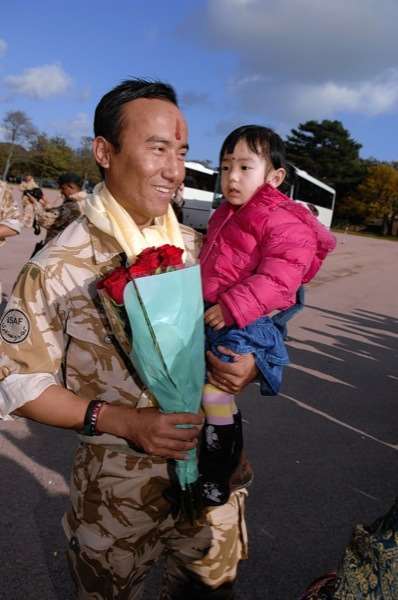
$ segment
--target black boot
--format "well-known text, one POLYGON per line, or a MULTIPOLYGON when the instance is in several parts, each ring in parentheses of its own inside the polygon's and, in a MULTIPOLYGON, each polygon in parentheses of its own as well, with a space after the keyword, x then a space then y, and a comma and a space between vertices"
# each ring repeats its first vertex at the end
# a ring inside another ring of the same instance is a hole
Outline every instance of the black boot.
POLYGON ((228 501, 230 494, 230 485, 229 481, 239 463, 243 445, 241 415, 239 411, 234 417, 234 423, 229 425, 217 425, 205 424, 202 439, 199 458, 199 470, 201 475, 203 503, 208 506, 216 506, 224 504, 228 501))

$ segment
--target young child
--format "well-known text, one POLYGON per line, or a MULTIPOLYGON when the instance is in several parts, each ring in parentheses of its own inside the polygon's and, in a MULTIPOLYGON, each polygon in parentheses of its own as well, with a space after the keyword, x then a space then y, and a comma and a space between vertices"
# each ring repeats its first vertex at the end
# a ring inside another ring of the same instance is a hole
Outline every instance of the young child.
MULTIPOLYGON (((307 208, 295 202, 277 190, 285 178, 285 153, 283 141, 273 130, 262 126, 248 125, 236 129, 225 139, 220 152, 221 186, 225 200, 210 219, 206 238, 200 255, 204 297, 207 307, 205 315, 207 347, 224 360, 240 360, 221 354, 217 349, 222 345, 237 354, 253 353, 262 379, 262 394, 277 394, 280 386, 283 366, 289 361, 283 340, 284 323, 277 315, 272 319, 268 316, 276 310, 290 309, 296 302, 296 295, 301 285, 308 282, 314 277, 326 256, 335 246, 335 239, 307 208)), ((203 481, 203 498, 206 505, 218 505, 227 502, 229 495, 229 479, 239 463, 242 446, 242 435, 240 415, 233 395, 207 382, 204 389, 203 404, 206 420, 199 462, 199 467, 203 481)))

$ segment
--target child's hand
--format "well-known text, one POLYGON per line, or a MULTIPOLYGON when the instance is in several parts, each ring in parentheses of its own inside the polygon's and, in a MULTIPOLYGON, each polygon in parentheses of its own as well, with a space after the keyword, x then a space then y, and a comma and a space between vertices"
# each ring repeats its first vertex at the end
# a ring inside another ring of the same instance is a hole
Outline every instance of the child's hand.
POLYGON ((225 323, 223 314, 220 305, 216 304, 207 310, 204 314, 205 323, 216 330, 218 330, 225 327, 225 323))

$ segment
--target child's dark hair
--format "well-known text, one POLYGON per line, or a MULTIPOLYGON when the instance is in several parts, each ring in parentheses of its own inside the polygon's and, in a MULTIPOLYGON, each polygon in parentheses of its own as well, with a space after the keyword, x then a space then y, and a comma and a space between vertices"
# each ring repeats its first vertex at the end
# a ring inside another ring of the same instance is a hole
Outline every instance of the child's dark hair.
POLYGON ((231 132, 224 141, 220 153, 220 165, 225 154, 232 154, 236 145, 241 139, 245 140, 250 150, 258 155, 262 155, 265 158, 269 158, 274 169, 282 168, 286 169, 285 146, 283 140, 272 129, 258 125, 244 125, 231 132))

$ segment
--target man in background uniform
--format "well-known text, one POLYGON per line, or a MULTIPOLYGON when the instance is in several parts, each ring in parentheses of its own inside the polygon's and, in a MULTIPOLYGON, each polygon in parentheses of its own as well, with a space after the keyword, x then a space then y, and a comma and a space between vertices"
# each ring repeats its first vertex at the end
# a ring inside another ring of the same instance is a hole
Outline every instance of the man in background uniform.
POLYGON ((84 204, 87 197, 87 192, 82 189, 82 179, 75 173, 69 172, 67 173, 63 173, 58 179, 58 183, 60 191, 65 200, 71 200, 75 201, 78 205, 82 214, 84 211, 84 204))
POLYGON ((33 227, 36 210, 36 204, 35 198, 27 193, 35 189, 40 189, 38 185, 34 179, 32 175, 25 175, 19 187, 22 192, 22 212, 23 226, 27 228, 33 227))
POLYGON ((36 215, 36 223, 46 230, 46 236, 43 242, 43 246, 65 229, 68 225, 82 214, 85 200, 88 194, 81 189, 81 180, 78 175, 71 173, 64 173, 59 177, 58 182, 59 188, 63 198, 63 202, 58 206, 51 208, 47 208, 43 206, 38 209, 36 215))
MULTIPOLYGON (((14 198, 12 193, 5 182, 0 181, 0 247, 5 244, 6 238, 19 234, 21 231, 23 226, 22 217, 22 211, 20 203, 14 198)), ((2 300, 2 286, 0 280, 0 305, 2 300)))

